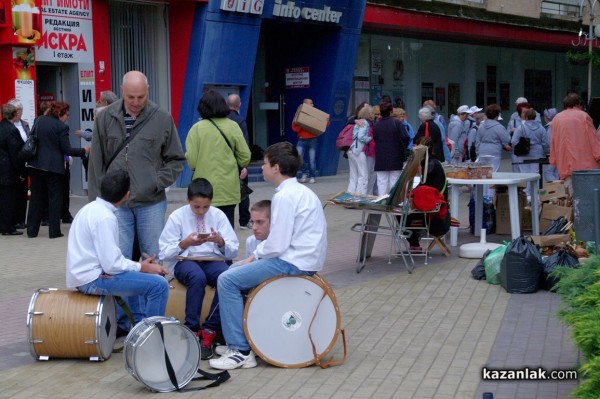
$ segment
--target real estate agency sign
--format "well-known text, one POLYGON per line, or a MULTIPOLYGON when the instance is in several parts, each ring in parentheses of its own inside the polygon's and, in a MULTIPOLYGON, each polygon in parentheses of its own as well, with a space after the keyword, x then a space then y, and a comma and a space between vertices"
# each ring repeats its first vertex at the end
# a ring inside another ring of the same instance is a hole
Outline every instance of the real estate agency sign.
POLYGON ((42 0, 42 36, 37 45, 36 57, 38 61, 69 63, 93 63, 93 54, 92 7, 91 0, 42 0))

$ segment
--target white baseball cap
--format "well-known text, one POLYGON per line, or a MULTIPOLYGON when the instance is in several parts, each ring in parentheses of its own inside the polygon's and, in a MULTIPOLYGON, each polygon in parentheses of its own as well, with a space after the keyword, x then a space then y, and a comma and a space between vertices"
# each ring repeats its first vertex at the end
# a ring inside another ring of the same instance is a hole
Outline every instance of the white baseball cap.
POLYGON ((483 111, 482 110, 482 108, 480 108, 475 105, 471 107, 470 108, 470 112, 471 114, 475 113, 483 111))
POLYGON ((528 103, 528 100, 524 97, 519 97, 515 102, 516 105, 523 103, 528 103))
POLYGON ((457 110, 457 114, 467 113, 471 114, 470 109, 468 105, 461 105, 457 110))

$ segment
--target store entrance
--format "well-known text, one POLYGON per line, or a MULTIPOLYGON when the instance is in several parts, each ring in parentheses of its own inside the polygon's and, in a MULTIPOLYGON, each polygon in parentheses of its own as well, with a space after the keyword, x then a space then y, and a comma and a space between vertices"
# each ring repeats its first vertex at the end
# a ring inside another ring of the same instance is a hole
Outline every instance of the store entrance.
POLYGON ((290 127, 297 108, 304 98, 319 99, 322 88, 319 81, 324 78, 331 79, 330 75, 325 78, 320 71, 322 62, 334 62, 328 59, 328 49, 332 46, 338 31, 332 28, 299 23, 286 23, 270 21, 262 21, 251 95, 251 105, 252 117, 247 119, 252 121, 253 143, 264 149, 269 145, 286 140, 295 143, 298 139, 290 127), (303 68, 309 71, 309 76, 304 87, 292 87, 286 83, 286 72, 293 68, 303 68))
MULTIPOLYGON (((70 108, 69 113, 70 115, 66 123, 69 127, 69 133, 70 143, 72 147, 81 147, 80 140, 73 135, 74 131, 80 128, 80 112, 78 64, 50 64, 40 63, 36 65, 36 94, 38 106, 37 116, 39 116, 39 103, 42 101, 63 101, 69 104, 70 108)), ((84 188, 87 187, 84 178, 84 172, 82 167, 80 158, 75 158, 70 168, 71 180, 70 186, 72 194, 79 195, 86 195, 84 188)))

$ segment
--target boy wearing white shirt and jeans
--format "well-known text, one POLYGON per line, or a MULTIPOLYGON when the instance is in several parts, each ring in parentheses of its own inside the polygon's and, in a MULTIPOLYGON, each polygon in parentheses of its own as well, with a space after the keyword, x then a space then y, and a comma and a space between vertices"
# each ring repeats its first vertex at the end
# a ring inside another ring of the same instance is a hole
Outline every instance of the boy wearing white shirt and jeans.
POLYGON ((200 313, 207 283, 216 286, 218 276, 230 267, 225 261, 232 259, 238 254, 239 242, 225 213, 211 204, 213 196, 213 188, 210 182, 203 178, 193 179, 188 187, 187 194, 188 204, 174 211, 169 217, 159 239, 159 258, 169 264, 169 269, 180 282, 187 287, 185 314, 185 325, 197 334, 201 341, 201 360, 210 359, 213 355, 212 343, 221 325, 218 308, 219 300, 218 293, 215 293, 208 316, 201 327, 200 322, 200 313), (177 260, 178 256, 195 259, 177 260))
POLYGON ((211 359, 209 363, 211 367, 218 369, 251 368, 257 365, 255 357, 244 334, 243 325, 243 316, 244 306, 241 291, 252 288, 272 277, 283 275, 311 275, 323 269, 327 246, 327 226, 321 203, 313 191, 299 183, 295 177, 296 173, 302 162, 295 147, 290 142, 279 142, 266 149, 262 169, 264 178, 276 186, 276 192, 272 198, 270 232, 266 240, 260 243, 252 255, 239 267, 231 268, 219 276, 217 286, 220 299, 220 310, 223 333, 228 346, 227 352, 220 359, 211 359))
MULTIPOLYGON (((143 313, 133 312, 134 323, 137 323, 147 317, 164 315, 169 292, 168 282, 162 276, 169 271, 154 261, 154 256, 137 263, 123 256, 118 244, 118 222, 115 213, 119 205, 129 197, 130 178, 126 171, 118 170, 107 174, 101 179, 100 196, 83 207, 76 215, 69 231, 66 264, 66 284, 68 288, 75 288, 82 293, 92 295, 117 295, 123 297, 144 297, 143 313)), ((129 326, 124 324, 119 326, 117 335, 122 335, 129 331, 129 326)))

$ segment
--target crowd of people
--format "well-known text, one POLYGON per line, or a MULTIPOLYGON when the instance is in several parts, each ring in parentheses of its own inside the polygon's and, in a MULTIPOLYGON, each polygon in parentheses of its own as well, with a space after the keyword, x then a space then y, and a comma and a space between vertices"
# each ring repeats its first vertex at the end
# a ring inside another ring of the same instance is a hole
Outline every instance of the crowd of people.
MULTIPOLYGON (((299 136, 298 145, 282 141, 265 149, 262 171, 265 180, 277 188, 271 201, 261 201, 250 207, 247 199, 243 204, 241 190, 250 160, 249 140, 245 119, 239 115, 240 99, 235 93, 226 99, 216 91, 206 91, 197 105, 200 120, 188 131, 184 153, 172 116, 148 99, 149 87, 145 74, 132 70, 123 76, 120 99, 111 92, 102 92, 95 113, 93 130, 76 132, 77 137, 91 140, 91 147, 71 148, 69 137, 69 105, 58 101, 50 103, 30 128, 21 118, 23 106, 15 99, 2 106, 0 137, 0 226, 1 235, 17 235, 26 227, 28 237, 37 237, 42 220, 47 216, 50 238, 61 237, 67 171, 70 157, 88 158, 88 203, 74 217, 67 242, 66 286, 89 295, 119 295, 127 305, 118 309, 117 335, 121 337, 145 317, 164 315, 169 292, 166 275, 172 275, 187 288, 184 325, 196 333, 201 343, 201 357, 218 369, 250 368, 258 365, 243 330, 243 293, 271 277, 281 275, 312 275, 322 269, 327 249, 327 224, 319 198, 301 182, 315 183, 317 137, 292 126, 299 136), (194 174, 187 190, 187 204, 166 216, 168 188, 174 183, 187 161, 194 174), (252 229, 243 260, 232 263, 238 255, 239 242, 234 230, 234 207, 240 206, 240 228, 252 229), (200 322, 200 311, 207 284, 217 288, 207 319, 200 322), (25 162, 18 154, 31 133, 37 138, 37 154, 25 162), (214 348, 218 336, 222 336, 226 345, 214 348), (32 196, 27 209, 27 188, 32 196)), ((550 156, 546 178, 561 178, 569 188, 572 170, 597 168, 600 160, 600 143, 590 117, 582 110, 579 96, 570 93, 564 100, 564 111, 544 110, 545 126, 541 125, 540 116, 522 97, 517 102, 517 112, 505 128, 500 122, 501 107, 493 103, 484 109, 474 106, 461 105, 447 123, 430 99, 418 111, 420 124, 416 130, 407 121, 405 108, 394 107, 388 96, 374 107, 363 101, 346 123, 353 125, 353 144, 346 153, 350 166, 349 192, 383 195, 389 193, 399 177, 412 147, 420 143, 428 148, 429 162, 421 167, 428 170, 425 186, 447 200, 444 162, 481 161, 498 170, 502 151, 513 151, 524 136, 530 143, 528 154, 513 155, 516 171, 528 172, 538 165, 522 161, 550 156)), ((411 250, 419 248, 419 235, 410 236, 411 250)), ((439 222, 449 227, 450 216, 444 212, 439 222)), ((311 106, 313 101, 305 98, 304 103, 311 106)))

